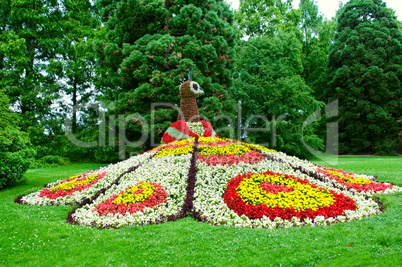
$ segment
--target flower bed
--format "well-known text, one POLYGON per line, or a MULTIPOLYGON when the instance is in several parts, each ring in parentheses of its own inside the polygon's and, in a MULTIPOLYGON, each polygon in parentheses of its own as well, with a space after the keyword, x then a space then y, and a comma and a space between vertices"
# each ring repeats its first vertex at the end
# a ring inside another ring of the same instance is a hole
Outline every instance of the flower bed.
POLYGON ((198 160, 201 162, 205 162, 209 165, 227 165, 238 164, 241 162, 247 163, 251 164, 260 162, 260 161, 264 160, 264 157, 259 153, 255 151, 250 151, 245 153, 240 156, 234 154, 224 155, 215 155, 205 156, 202 154, 198 156, 198 160))
POLYGON ((326 177, 335 181, 339 184, 348 188, 353 189, 360 193, 361 192, 383 192, 388 189, 392 189, 393 185, 391 184, 377 183, 367 178, 359 177, 352 173, 346 172, 342 170, 338 170, 330 168, 320 167, 322 168, 317 168, 318 172, 326 177))
POLYGON ((135 171, 125 176, 119 184, 107 191, 93 202, 78 209, 72 215, 74 222, 81 225, 94 226, 101 228, 110 227, 116 228, 131 225, 141 225, 159 223, 170 220, 178 219, 186 197, 186 186, 187 176, 189 171, 191 154, 182 155, 169 155, 155 158, 144 164, 135 171), (155 186, 153 193, 135 192, 142 183, 155 186), (131 202, 123 200, 120 204, 119 201, 125 199, 124 194, 131 191, 138 194, 138 198, 131 202), (141 193, 144 198, 140 200, 141 193))
POLYGON ((277 161, 265 160, 254 164, 240 163, 241 164, 211 166, 205 163, 199 162, 198 166, 197 179, 195 190, 194 207, 201 220, 216 225, 230 225, 240 227, 259 227, 270 228, 309 225, 324 225, 367 217, 380 212, 378 205, 371 199, 367 199, 363 196, 356 195, 351 192, 341 190, 307 175, 294 170, 290 165, 277 161), (283 178, 282 184, 270 183, 268 179, 262 179, 258 182, 252 181, 248 184, 244 184, 244 190, 239 194, 238 187, 245 177, 263 173, 268 174, 276 173, 283 178), (300 206, 304 196, 301 192, 309 192, 309 200, 317 199, 315 206, 300 206), (269 193, 264 188, 275 190, 284 189, 284 185, 287 189, 276 194, 269 193), (303 190, 297 190, 297 186, 301 186, 303 190), (266 185, 267 180, 271 186, 266 185), (296 186, 291 186, 293 182, 296 186), (296 202, 299 206, 295 207, 296 202))
POLYGON ((227 165, 238 164, 241 162, 251 164, 257 163, 264 160, 264 156, 259 152, 255 150, 260 147, 252 147, 244 143, 233 140, 217 138, 200 138, 200 143, 198 149, 199 150, 198 159, 200 162, 204 162, 210 165, 227 165))
POLYGON ((150 182, 140 182, 135 186, 124 191, 122 191, 117 195, 113 195, 112 198, 108 199, 105 201, 96 205, 94 209, 99 215, 104 216, 111 213, 112 214, 119 213, 124 216, 127 212, 133 214, 139 211, 143 212, 145 208, 155 208, 160 204, 166 202, 167 193, 159 184, 150 182))
POLYGON ((107 172, 106 171, 97 175, 93 173, 89 174, 86 173, 81 175, 71 177, 60 183, 60 184, 56 185, 49 189, 47 187, 39 192, 39 197, 46 197, 51 199, 55 199, 60 197, 64 197, 68 195, 72 195, 73 193, 78 191, 82 191, 92 186, 96 183, 101 179, 105 177, 107 172))
POLYGON ((356 206, 355 201, 351 198, 324 188, 319 188, 305 179, 301 179, 297 177, 267 171, 267 172, 256 174, 247 173, 233 178, 229 181, 224 197, 224 202, 239 216, 245 215, 251 219, 259 219, 265 216, 273 220, 278 217, 285 220, 290 220, 295 217, 302 221, 307 218, 314 219, 318 216, 324 216, 325 219, 342 215, 347 210, 355 210, 356 206))
POLYGON ((155 150, 154 152, 136 156, 119 163, 105 167, 95 171, 90 171, 80 175, 73 176, 67 179, 57 181, 49 184, 43 189, 25 196, 20 196, 20 204, 39 205, 73 205, 80 204, 85 200, 93 197, 103 189, 108 187, 115 182, 119 175, 125 172, 129 168, 133 166, 139 165, 148 160, 151 156, 155 155, 155 150))
POLYGON ((75 223, 103 228, 108 227, 120 227, 130 225, 139 225, 159 223, 169 220, 174 220, 179 218, 186 196, 187 175, 189 174, 190 162, 194 147, 195 139, 187 139, 164 145, 152 151, 156 155, 149 161, 143 164, 133 172, 128 174, 121 180, 119 184, 107 191, 93 202, 78 209, 72 214, 72 218, 75 223), (153 190, 144 192, 139 192, 141 185, 143 185, 143 190, 147 188, 153 190), (131 200, 125 201, 130 194, 133 195, 131 200))
POLYGON ((259 146, 222 138, 197 136, 190 138, 165 144, 143 154, 93 172, 89 172, 50 184, 44 189, 26 196, 20 196, 17 202, 25 204, 52 205, 80 204, 79 208, 71 212, 67 220, 71 223, 102 228, 160 223, 175 220, 189 214, 198 220, 217 225, 229 225, 241 227, 262 227, 269 228, 311 225, 324 225, 358 219, 380 213, 380 206, 367 195, 378 193, 402 192, 402 187, 374 182, 374 177, 353 174, 340 170, 318 167, 313 163, 259 146))

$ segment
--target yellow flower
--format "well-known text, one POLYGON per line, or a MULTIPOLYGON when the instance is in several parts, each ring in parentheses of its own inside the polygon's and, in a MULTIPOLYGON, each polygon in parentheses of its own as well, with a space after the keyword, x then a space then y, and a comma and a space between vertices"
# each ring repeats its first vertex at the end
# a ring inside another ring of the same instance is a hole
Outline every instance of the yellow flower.
POLYGON ((70 177, 67 182, 62 183, 51 188, 50 191, 53 193, 57 192, 59 190, 67 191, 81 186, 90 184, 100 176, 97 174, 93 174, 95 175, 90 175, 85 178, 85 179, 77 181, 80 178, 82 178, 82 175, 78 175, 70 177))
POLYGON ((331 170, 327 169, 326 172, 331 174, 343 180, 343 182, 348 183, 356 183, 362 185, 370 184, 371 182, 371 180, 364 178, 355 177, 351 175, 346 174, 333 170, 331 170))
POLYGON ((142 202, 146 200, 153 194, 155 190, 155 186, 149 183, 143 182, 142 182, 129 189, 125 192, 121 194, 114 200, 111 202, 114 204, 126 203, 127 205, 133 203, 137 203, 142 202), (135 192, 139 191, 142 187, 142 192, 140 193, 132 194, 135 192))
POLYGON ((318 188, 314 188, 308 184, 303 184, 291 178, 281 175, 271 175, 257 174, 243 180, 239 185, 237 189, 238 193, 246 203, 255 205, 264 204, 272 208, 279 206, 281 208, 287 208, 292 207, 296 210, 306 210, 310 208, 314 211, 321 207, 332 205, 336 199, 326 190, 322 190, 318 188), (279 192, 276 194, 268 192, 260 186, 265 182, 276 185, 284 185, 290 188, 294 188, 294 190, 290 192, 279 192))

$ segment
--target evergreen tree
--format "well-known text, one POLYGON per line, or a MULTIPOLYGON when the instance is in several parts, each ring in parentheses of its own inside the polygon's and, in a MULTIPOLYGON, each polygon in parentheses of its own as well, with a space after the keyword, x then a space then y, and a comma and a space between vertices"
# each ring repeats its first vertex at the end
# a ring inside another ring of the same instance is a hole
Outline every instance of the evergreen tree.
POLYGON ((397 122, 401 121, 402 107, 402 88, 401 84, 402 68, 402 33, 398 26, 394 13, 382 0, 350 0, 337 15, 338 24, 334 42, 330 49, 328 66, 329 86, 324 95, 328 100, 339 99, 340 111, 340 147, 341 153, 363 153, 374 152, 379 154, 392 153, 392 149, 397 145, 401 130, 401 126, 397 122))
POLYGON ((294 32, 286 32, 279 30, 275 36, 271 37, 267 36, 250 38, 240 49, 236 61, 235 85, 234 96, 241 106, 241 125, 244 130, 250 130, 243 133, 239 139, 247 137, 249 141, 261 144, 265 144, 269 147, 294 155, 305 157, 311 156, 303 144, 303 138, 309 146, 315 149, 323 149, 323 142, 314 133, 314 128, 310 126, 303 130, 303 123, 309 115, 321 107, 322 103, 315 100, 311 95, 312 91, 304 82, 301 76, 303 70, 301 58, 301 45, 294 32), (255 132, 251 128, 267 129, 255 132))
MULTIPOLYGON (((200 84, 206 94, 198 98, 200 114, 210 119, 216 129, 227 125, 229 120, 213 119, 217 115, 226 115, 233 118, 234 105, 228 94, 228 89, 231 85, 230 77, 233 66, 232 60, 234 45, 233 13, 223 0, 128 0, 116 1, 102 0, 97 3, 100 7, 107 30, 106 39, 96 42, 96 49, 100 65, 98 71, 100 78, 98 85, 103 93, 110 115, 119 114, 134 115, 131 119, 127 118, 126 130, 131 142, 138 139, 147 131, 141 127, 151 123, 151 103, 165 102, 177 105, 179 101, 179 85, 188 78, 188 71, 192 69, 192 79, 200 84)), ((177 119, 178 113, 176 109, 159 106, 154 115, 155 120, 150 129, 155 131, 157 143, 169 125, 177 119)))
POLYGON ((398 20, 397 21, 398 27, 401 31, 402 29, 402 22, 398 20))

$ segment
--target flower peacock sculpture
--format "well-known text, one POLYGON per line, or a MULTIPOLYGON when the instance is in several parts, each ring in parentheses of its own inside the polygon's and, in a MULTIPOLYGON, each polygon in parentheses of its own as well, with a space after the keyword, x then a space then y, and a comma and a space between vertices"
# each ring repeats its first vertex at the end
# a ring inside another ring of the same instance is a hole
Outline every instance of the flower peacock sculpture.
POLYGON ((178 121, 170 126, 162 138, 164 144, 150 151, 115 164, 48 184, 43 189, 17 198, 15 202, 22 204, 37 205, 74 205, 79 206, 71 211, 66 219, 68 223, 101 228, 117 228, 125 226, 153 224, 176 220, 188 216, 215 225, 228 225, 240 227, 259 227, 270 228, 315 225, 325 225, 368 217, 381 212, 381 205, 369 197, 375 194, 401 192, 402 188, 391 184, 375 182, 374 176, 361 175, 325 167, 260 146, 223 138, 218 138, 210 123, 200 120, 196 99, 202 92, 198 82, 187 81, 180 86, 180 92, 182 97, 178 121))
POLYGON ((192 81, 185 81, 180 87, 180 91, 181 99, 179 113, 177 122, 173 123, 167 130, 164 134, 162 138, 162 142, 167 143, 171 142, 190 138, 198 136, 207 137, 217 137, 216 133, 214 132, 210 123, 204 120, 202 122, 200 119, 196 100, 199 95, 204 93, 200 88, 199 83, 192 81))

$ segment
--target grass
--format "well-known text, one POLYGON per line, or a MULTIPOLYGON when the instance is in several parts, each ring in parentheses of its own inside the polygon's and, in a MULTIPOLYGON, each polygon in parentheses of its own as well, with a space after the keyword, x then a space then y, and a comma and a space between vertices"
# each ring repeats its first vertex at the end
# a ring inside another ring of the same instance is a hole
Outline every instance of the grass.
MULTIPOLYGON (((158 225, 125 228, 108 230, 100 230, 87 227, 75 226, 65 223, 65 218, 72 207, 45 207, 18 205, 13 202, 18 195, 30 192, 34 187, 41 188, 43 184, 99 167, 97 164, 75 164, 69 166, 30 170, 27 174, 28 183, 0 190, 0 265, 81 266, 124 266, 128 265, 145 266, 153 265, 206 266, 336 266, 400 266, 402 261, 402 229, 400 224, 402 215, 402 193, 380 196, 386 207, 386 211, 379 215, 361 220, 324 227, 311 227, 269 230, 263 229, 246 229, 230 227, 218 227, 198 222, 190 218, 158 225)), ((379 181, 390 181, 402 184, 402 157, 341 157, 337 167, 349 171, 379 176, 379 181)))

